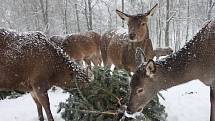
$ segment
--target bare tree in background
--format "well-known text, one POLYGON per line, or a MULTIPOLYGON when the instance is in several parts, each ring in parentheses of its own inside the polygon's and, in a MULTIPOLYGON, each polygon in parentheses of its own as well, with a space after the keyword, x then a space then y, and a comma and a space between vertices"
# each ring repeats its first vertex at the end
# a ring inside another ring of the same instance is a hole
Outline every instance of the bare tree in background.
POLYGON ((161 8, 159 4, 158 9, 158 16, 156 20, 157 20, 157 29, 156 27, 157 33, 157 43, 158 47, 161 47, 161 36, 162 32, 161 19, 161 8))
POLYGON ((68 34, 68 26, 67 15, 68 1, 69 0, 64 0, 65 7, 64 8, 64 24, 65 30, 65 34, 68 34))
POLYGON ((93 30, 92 23, 93 19, 92 21, 92 1, 90 0, 85 0, 85 2, 84 0, 85 6, 84 11, 86 12, 84 12, 87 25, 88 31, 91 30, 93 30))
POLYGON ((190 0, 187 0, 187 24, 186 29, 187 27, 186 32, 186 41, 188 41, 189 31, 189 26, 190 22, 189 24, 190 18, 190 0))
MULTIPOLYGON (((120 1, 122 2, 122 12, 124 12, 125 8, 125 1, 124 0, 120 1)), ((122 26, 124 29, 124 20, 122 20, 122 26)))
POLYGON ((166 21, 165 34, 165 46, 168 47, 169 47, 169 27, 170 19, 169 21, 170 17, 170 1, 168 0, 166 0, 166 21))
POLYGON ((211 0, 207 1, 209 2, 209 7, 207 15, 207 19, 210 20, 211 18, 212 10, 215 5, 215 1, 211 0))
POLYGON ((108 29, 111 29, 112 27, 112 14, 113 14, 110 9, 110 4, 107 3, 107 1, 101 0, 102 4, 103 2, 104 4, 107 8, 109 18, 108 16, 108 29))
POLYGON ((40 0, 40 5, 42 12, 43 20, 45 28, 44 32, 45 32, 46 35, 49 35, 49 27, 48 14, 48 0, 40 0))
POLYGON ((76 15, 76 19, 78 32, 80 32, 81 31, 80 26, 79 14, 78 7, 77 3, 75 3, 75 7, 76 15))

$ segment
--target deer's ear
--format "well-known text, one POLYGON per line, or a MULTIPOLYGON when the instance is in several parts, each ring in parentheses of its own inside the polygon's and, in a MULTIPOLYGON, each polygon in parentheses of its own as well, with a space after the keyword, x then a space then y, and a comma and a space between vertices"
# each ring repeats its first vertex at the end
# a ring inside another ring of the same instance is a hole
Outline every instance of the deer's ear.
POLYGON ((145 58, 144 50, 142 48, 138 47, 136 49, 135 56, 136 66, 136 70, 143 62, 144 64, 145 58))
POLYGON ((155 12, 158 6, 158 4, 156 4, 153 8, 146 13, 148 17, 153 16, 153 15, 155 12))
POLYGON ((129 15, 120 11, 117 9, 116 8, 116 12, 120 17, 121 19, 127 21, 127 23, 129 19, 129 15))
POLYGON ((147 64, 146 65, 145 70, 146 68, 146 75, 150 77, 150 78, 153 77, 154 73, 155 75, 156 70, 156 66, 153 60, 149 60, 147 64))

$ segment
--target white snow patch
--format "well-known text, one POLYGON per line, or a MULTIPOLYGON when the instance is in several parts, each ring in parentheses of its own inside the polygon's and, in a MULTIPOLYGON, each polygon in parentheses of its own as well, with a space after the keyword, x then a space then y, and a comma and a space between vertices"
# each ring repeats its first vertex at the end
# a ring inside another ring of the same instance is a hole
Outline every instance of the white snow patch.
POLYGON ((204 84, 197 80, 195 80, 188 83, 178 86, 171 88, 166 91, 161 91, 161 92, 165 99, 165 101, 161 99, 160 100, 163 105, 165 105, 166 109, 166 111, 168 114, 168 121, 209 121, 210 115, 210 92, 209 87, 205 86, 204 84))
MULTIPOLYGON (((30 94, 29 93, 15 99, 10 99, 0 100, 0 114, 1 118, 0 121, 38 121, 38 117, 36 105, 33 100, 30 94)), ((65 102, 69 95, 68 93, 63 93, 63 90, 59 88, 57 88, 57 90, 53 92, 53 91, 48 91, 51 108, 52 113, 55 120, 56 121, 64 121, 61 117, 61 113, 57 113, 59 102, 65 102)), ((45 112, 43 111, 44 118, 47 120, 45 112)))

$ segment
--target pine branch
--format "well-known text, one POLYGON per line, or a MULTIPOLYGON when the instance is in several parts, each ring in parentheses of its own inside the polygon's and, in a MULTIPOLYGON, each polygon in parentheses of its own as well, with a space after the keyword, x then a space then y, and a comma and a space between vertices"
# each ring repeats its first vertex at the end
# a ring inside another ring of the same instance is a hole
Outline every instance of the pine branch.
POLYGON ((124 98, 118 98, 116 95, 109 91, 102 88, 97 88, 99 89, 106 93, 107 94, 115 98, 120 106, 122 105, 121 102, 121 100, 124 98))
POLYGON ((89 107, 90 105, 90 109, 94 110, 92 109, 94 109, 92 104, 85 98, 81 90, 80 89, 80 88, 76 79, 75 78, 75 82, 78 92, 83 100, 85 101, 85 104, 86 102, 89 107))
POLYGON ((97 111, 93 110, 95 111, 90 110, 92 111, 88 110, 82 110, 71 108, 72 111, 77 111, 83 113, 93 114, 97 114, 110 115, 118 115, 118 113, 117 112, 105 111, 104 112, 100 111, 97 111))

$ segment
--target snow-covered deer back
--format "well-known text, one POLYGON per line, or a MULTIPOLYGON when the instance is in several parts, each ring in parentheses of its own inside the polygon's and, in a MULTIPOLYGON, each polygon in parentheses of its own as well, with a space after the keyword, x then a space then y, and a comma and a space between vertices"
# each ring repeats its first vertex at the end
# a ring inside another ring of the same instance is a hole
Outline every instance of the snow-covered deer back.
POLYGON ((199 79, 201 81, 205 84, 211 87, 211 117, 210 121, 215 121, 215 93, 214 89, 215 85, 215 44, 215 20, 212 20, 206 24, 193 38, 193 39, 186 43, 184 47, 178 51, 170 55, 163 59, 155 61, 151 60, 148 61, 147 64, 142 64, 132 77, 131 84, 131 90, 130 99, 128 105, 128 110, 131 114, 140 111, 151 99, 151 98, 161 90, 169 88, 195 79, 199 79))
POLYGON ((64 37, 62 36, 53 36, 49 39, 53 42, 62 47, 65 52, 72 57, 77 61, 81 61, 84 60, 90 66, 92 61, 94 65, 97 66, 101 64, 101 60, 100 44, 101 38, 100 34, 97 33, 92 31, 88 31, 88 32, 70 34, 64 37))
POLYGON ((50 87, 54 85, 62 87, 62 88, 73 87, 75 86, 75 77, 79 81, 84 84, 88 79, 83 69, 73 60, 60 48, 56 46, 51 44, 48 40, 45 35, 44 35, 39 32, 35 32, 23 33, 21 34, 4 29, 0 29, 0 57, 1 55, 0 62, 0 90, 13 90, 26 91, 31 92, 32 96, 35 101, 37 105, 40 120, 43 121, 42 109, 42 105, 45 110, 48 117, 48 121, 52 121, 53 119, 50 109, 49 104, 48 98, 47 91, 50 87))
POLYGON ((131 15, 129 15, 118 10, 116 10, 116 12, 121 18, 122 19, 126 21, 128 25, 128 30, 120 29, 112 30, 105 33, 102 37, 101 44, 101 48, 102 58, 105 65, 109 66, 112 64, 119 68, 123 68, 129 71, 134 71, 135 69, 135 52, 137 47, 139 47, 143 49, 145 53, 146 60, 151 59, 155 56, 153 49, 152 43, 149 37, 149 32, 147 23, 150 16, 152 16, 157 6, 157 3, 152 9, 147 12, 143 14, 131 15))

